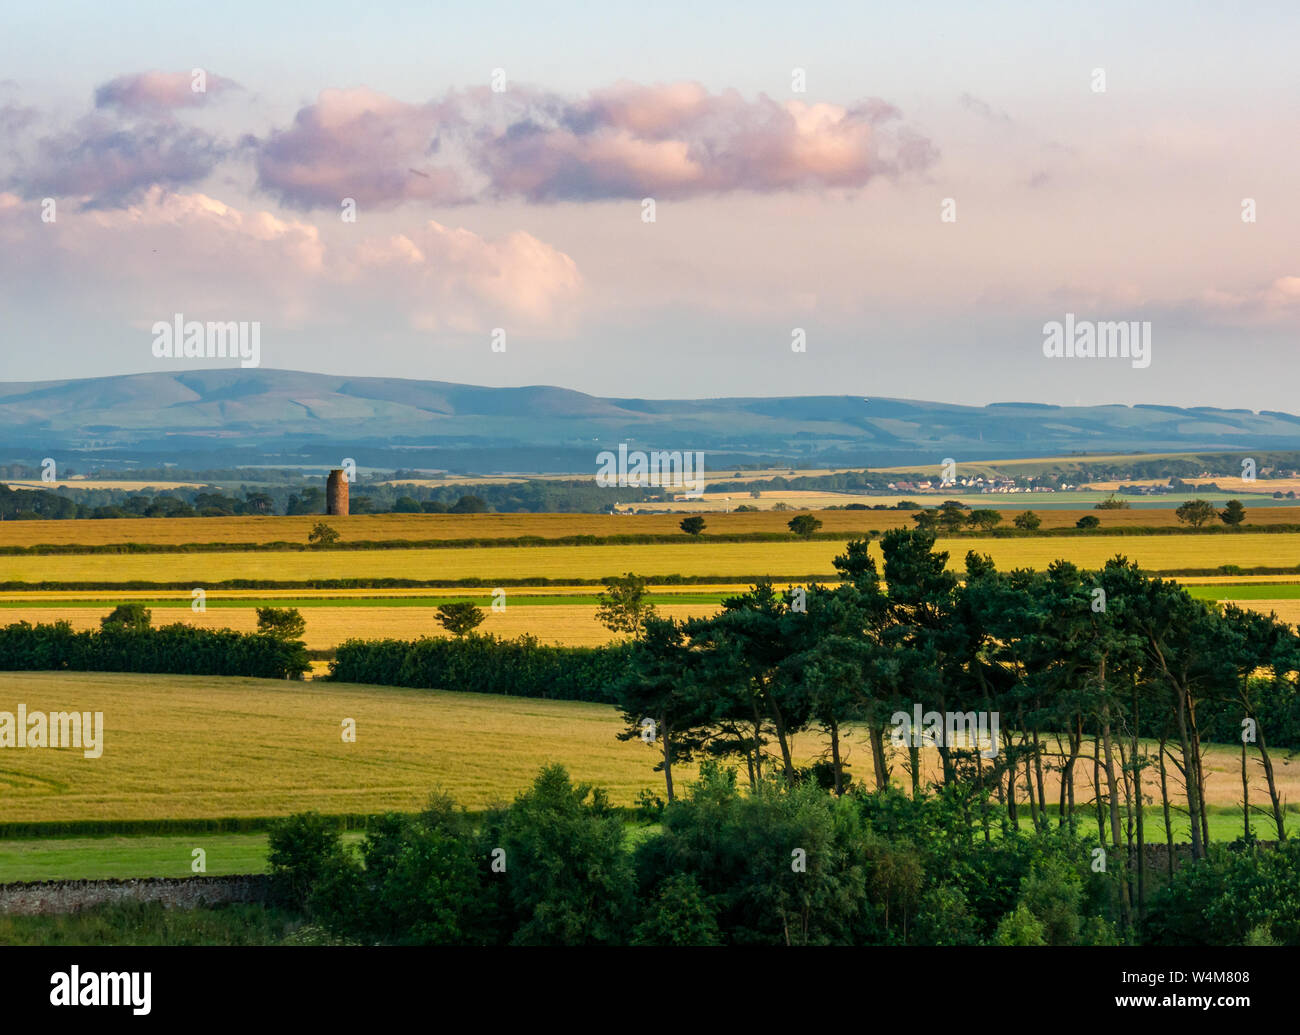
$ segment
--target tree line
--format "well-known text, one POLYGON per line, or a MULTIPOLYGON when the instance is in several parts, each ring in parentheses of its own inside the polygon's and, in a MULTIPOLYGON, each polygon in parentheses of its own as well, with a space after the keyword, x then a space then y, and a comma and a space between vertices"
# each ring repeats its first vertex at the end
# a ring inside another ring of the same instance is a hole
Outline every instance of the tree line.
POLYGON ((767 582, 726 600, 716 616, 684 620, 665 619, 644 606, 635 613, 632 657, 615 692, 628 740, 652 738, 669 801, 674 797, 674 765, 702 758, 736 758, 753 787, 773 768, 789 784, 812 776, 840 795, 850 783, 845 734, 851 730, 864 738, 874 787, 889 787, 897 753, 914 797, 923 794, 922 740, 909 735, 900 753, 892 750, 901 716, 923 711, 961 716, 967 730, 980 714, 1001 716, 995 744, 937 742, 939 787, 953 792, 986 841, 1022 826, 1080 828, 1095 821, 1099 843, 1137 861, 1132 897, 1145 897, 1146 801, 1159 800, 1165 843, 1172 843, 1174 812, 1187 814, 1193 858, 1204 858, 1210 838, 1204 746, 1214 741, 1239 745, 1244 837, 1254 837, 1250 817, 1262 812, 1277 839, 1287 838, 1285 806, 1277 777, 1278 750, 1300 747, 1300 638, 1278 618, 1196 600, 1174 582, 1148 576, 1121 556, 1092 572, 1059 560, 1043 571, 998 571, 988 556, 967 553, 964 580, 951 570, 931 531, 900 528, 882 536, 883 573, 863 540, 853 541, 833 562, 841 581, 779 591, 767 582), (791 744, 796 733, 821 730, 827 746, 822 761, 801 772, 791 744), (1251 767, 1263 770, 1266 797, 1251 802, 1251 767), (1047 794, 1048 777, 1055 777, 1055 800, 1047 794))

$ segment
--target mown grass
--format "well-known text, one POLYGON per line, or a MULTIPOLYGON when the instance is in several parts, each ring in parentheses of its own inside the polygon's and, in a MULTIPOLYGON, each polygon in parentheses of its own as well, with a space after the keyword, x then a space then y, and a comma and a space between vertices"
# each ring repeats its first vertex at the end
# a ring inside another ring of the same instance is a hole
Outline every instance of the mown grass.
MULTIPOLYGON (((204 851, 204 875, 215 876, 264 873, 267 869, 267 833, 178 835, 157 836, 133 835, 81 838, 0 839, 0 883, 23 881, 99 879, 124 879, 150 877, 180 878, 194 876, 195 849, 204 851)), ((343 833, 345 843, 356 843, 364 834, 358 830, 343 833)))

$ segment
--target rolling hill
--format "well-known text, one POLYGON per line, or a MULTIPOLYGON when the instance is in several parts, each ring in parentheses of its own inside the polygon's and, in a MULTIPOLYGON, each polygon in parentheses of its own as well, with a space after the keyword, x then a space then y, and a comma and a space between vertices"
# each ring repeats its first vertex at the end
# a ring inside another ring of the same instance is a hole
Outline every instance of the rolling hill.
POLYGON ((1107 451, 1157 452, 1300 448, 1300 417, 1271 411, 1136 405, 1067 407, 1011 402, 979 407, 900 399, 829 396, 665 400, 598 397, 559 387, 496 388, 404 379, 356 377, 267 369, 209 369, 54 381, 0 383, 0 462, 36 463, 51 454, 195 466, 336 463, 339 457, 363 455, 370 466, 432 466, 453 470, 539 472, 587 470, 597 451, 626 442, 633 448, 705 450, 716 467, 750 460, 880 466, 979 456, 1021 457, 1107 451))

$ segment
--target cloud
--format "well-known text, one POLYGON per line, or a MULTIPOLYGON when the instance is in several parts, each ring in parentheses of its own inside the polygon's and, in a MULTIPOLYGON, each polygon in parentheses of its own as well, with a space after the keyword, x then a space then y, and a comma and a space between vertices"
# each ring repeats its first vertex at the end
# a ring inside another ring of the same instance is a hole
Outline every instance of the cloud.
POLYGON ((169 73, 156 71, 120 76, 98 87, 95 92, 95 107, 101 109, 112 108, 135 113, 160 113, 186 107, 197 107, 205 104, 210 96, 237 87, 234 81, 200 70, 189 73, 169 73))
POLYGON ((583 281, 574 260, 525 232, 515 232, 496 240, 487 240, 463 228, 453 229, 431 220, 413 232, 365 242, 349 258, 349 280, 408 299, 411 325, 430 332, 447 328, 466 331, 484 327, 481 313, 488 312, 535 327, 568 322, 581 293, 583 281))
POLYGON ((527 86, 496 95, 482 87, 423 104, 409 104, 365 88, 323 91, 316 103, 299 111, 292 126, 254 143, 260 186, 294 208, 337 206, 344 197, 380 207, 417 199, 445 204, 485 198, 520 198, 535 203, 655 197, 680 198, 744 190, 762 192, 863 186, 877 176, 893 177, 927 168, 938 158, 934 144, 914 130, 894 127, 899 111, 882 101, 869 100, 850 107, 800 101, 748 100, 732 89, 715 95, 696 82, 648 86, 625 82, 577 101, 527 86))
POLYGON ((794 100, 779 102, 762 95, 751 102, 732 89, 713 95, 697 82, 648 86, 622 83, 573 104, 533 104, 529 113, 480 146, 476 155, 497 195, 519 195, 532 202, 654 197, 678 198, 743 190, 762 192, 863 186, 874 178, 925 169, 938 155, 926 138, 912 131, 889 132, 886 125, 900 117, 896 109, 876 99, 850 107, 794 100))
POLYGON ((126 204, 138 199, 145 189, 157 185, 172 188, 195 184, 208 176, 229 152, 211 133, 170 122, 126 126, 94 114, 80 119, 74 128, 41 137, 35 143, 34 157, 20 165, 9 181, 12 188, 25 197, 55 196, 81 198, 89 207, 126 204))
POLYGON ((1009 125, 1015 122, 1005 111, 994 108, 985 101, 965 91, 960 98, 960 103, 963 107, 989 121, 1009 125))
POLYGON ((136 203, 42 224, 32 204, 9 192, 0 195, 0 281, 39 283, 84 301, 97 314, 107 306, 127 319, 148 323, 176 312, 213 313, 203 319, 257 319, 282 325, 315 326, 357 320, 359 311, 379 312, 415 328, 471 330, 501 326, 526 328, 542 335, 571 319, 582 294, 583 280, 572 258, 522 231, 492 239, 430 221, 407 234, 365 238, 352 226, 330 227, 335 237, 328 241, 317 226, 263 211, 242 211, 200 193, 176 194, 153 187, 136 203))
POLYGON ((1300 275, 1283 275, 1264 285, 1243 290, 1210 288, 1191 304, 1204 315, 1232 324, 1253 325, 1294 322, 1300 315, 1300 275))
POLYGON ((293 208, 338 207, 344 198, 353 198, 359 205, 384 207, 415 199, 440 204, 467 200, 458 172, 438 162, 439 134, 445 123, 457 121, 454 111, 444 104, 408 104, 366 88, 322 91, 316 103, 300 110, 290 128, 273 132, 264 140, 248 140, 255 147, 259 186, 293 208))

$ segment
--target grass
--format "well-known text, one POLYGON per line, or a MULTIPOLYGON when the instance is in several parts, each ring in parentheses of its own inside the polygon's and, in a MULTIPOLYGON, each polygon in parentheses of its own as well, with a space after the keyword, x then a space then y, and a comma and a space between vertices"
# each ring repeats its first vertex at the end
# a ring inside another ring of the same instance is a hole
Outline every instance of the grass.
POLYGON ((187 946, 210 945, 239 946, 281 944, 303 925, 300 917, 284 911, 250 903, 188 909, 168 909, 159 903, 106 905, 68 914, 34 916, 0 915, 0 946, 187 946))
MULTIPOLYGON (((206 876, 264 873, 267 869, 267 833, 242 834, 138 835, 60 838, 0 839, 0 883, 20 881, 125 879, 148 877, 179 878, 193 876, 194 850, 203 849, 206 876)), ((342 835, 348 844, 358 842, 364 834, 350 830, 342 835)))
POLYGON ((1186 587, 1190 595, 1196 599, 1220 601, 1267 601, 1300 599, 1300 583, 1282 584, 1261 581, 1206 585, 1192 585, 1186 587))

